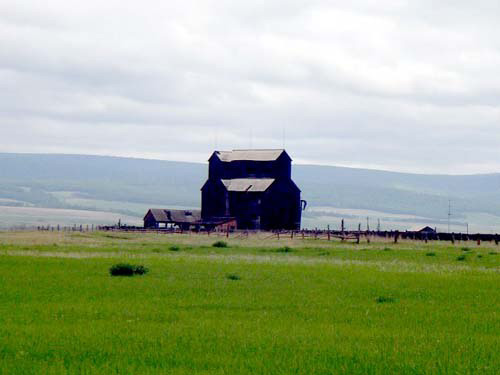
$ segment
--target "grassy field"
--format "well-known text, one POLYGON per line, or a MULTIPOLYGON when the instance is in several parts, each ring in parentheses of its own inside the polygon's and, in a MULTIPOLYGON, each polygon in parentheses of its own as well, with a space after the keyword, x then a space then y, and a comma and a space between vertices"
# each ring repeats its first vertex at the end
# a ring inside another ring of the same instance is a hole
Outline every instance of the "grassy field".
POLYGON ((219 239, 213 236, 104 233, 46 233, 0 232, 0 374, 358 374, 498 374, 500 370, 500 249, 490 245, 428 243, 402 242, 398 244, 375 242, 356 245, 331 241, 252 238, 245 240, 229 239, 227 249, 210 246, 219 239), (143 276, 111 277, 107 270, 119 261, 145 265, 151 271, 143 276))

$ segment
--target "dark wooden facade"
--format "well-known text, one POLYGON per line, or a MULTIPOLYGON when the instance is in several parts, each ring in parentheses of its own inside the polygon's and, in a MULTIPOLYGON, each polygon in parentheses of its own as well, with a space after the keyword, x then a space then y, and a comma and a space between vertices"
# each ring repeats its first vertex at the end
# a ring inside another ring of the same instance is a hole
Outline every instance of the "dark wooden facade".
POLYGON ((149 229, 170 228, 177 228, 185 230, 200 226, 201 214, 200 210, 184 210, 162 209, 149 209, 144 218, 144 227, 149 229))
POLYGON ((209 174, 208 179, 202 188, 202 220, 209 220, 213 217, 232 217, 236 218, 238 229, 259 229, 263 230, 284 229, 300 229, 301 215, 301 206, 300 191, 291 178, 291 159, 285 150, 232 150, 213 153, 209 160, 209 174))

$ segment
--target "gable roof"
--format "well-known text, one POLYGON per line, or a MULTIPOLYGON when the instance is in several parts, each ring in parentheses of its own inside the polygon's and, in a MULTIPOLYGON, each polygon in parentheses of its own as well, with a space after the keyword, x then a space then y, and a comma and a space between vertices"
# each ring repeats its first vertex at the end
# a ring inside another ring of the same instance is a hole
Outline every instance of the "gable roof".
POLYGON ((151 212, 155 221, 160 222, 166 222, 189 223, 193 223, 201 220, 201 210, 183 210, 161 209, 149 209, 147 213, 151 212))
POLYGON ((239 178, 237 179, 223 179, 221 180, 227 190, 233 192, 264 192, 274 183, 275 179, 269 178, 239 178))
POLYGON ((419 232, 426 233, 424 232, 430 233, 434 233, 436 232, 435 229, 434 229, 429 226, 425 226, 425 227, 417 231, 419 232))
POLYGON ((241 150, 223 151, 215 151, 213 155, 217 155, 220 160, 224 162, 241 161, 276 161, 284 152, 288 157, 288 155, 284 149, 239 149, 241 150))

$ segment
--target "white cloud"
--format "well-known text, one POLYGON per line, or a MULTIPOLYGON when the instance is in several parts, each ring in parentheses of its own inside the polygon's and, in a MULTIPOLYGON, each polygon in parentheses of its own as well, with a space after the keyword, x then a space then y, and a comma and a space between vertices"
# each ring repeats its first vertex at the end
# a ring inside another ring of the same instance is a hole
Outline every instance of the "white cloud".
POLYGON ((0 103, 0 151, 97 153, 204 161, 213 148, 282 147, 284 128, 287 147, 296 161, 371 167, 420 172, 465 173, 500 171, 500 159, 497 150, 500 135, 500 27, 496 19, 500 5, 495 1, 411 2, 400 0, 376 1, 220 1, 113 1, 0 1, 0 88, 4 94, 0 103))

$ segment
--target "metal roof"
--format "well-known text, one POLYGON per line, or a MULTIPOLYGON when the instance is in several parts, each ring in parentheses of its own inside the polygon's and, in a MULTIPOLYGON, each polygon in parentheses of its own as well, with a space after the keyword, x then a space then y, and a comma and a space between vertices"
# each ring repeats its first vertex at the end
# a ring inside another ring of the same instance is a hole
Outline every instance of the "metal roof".
POLYGON ((240 178, 236 179, 223 179, 221 180, 224 185, 228 191, 235 192, 264 192, 274 183, 275 179, 267 178, 240 178))
POLYGON ((225 162, 240 161, 273 161, 278 159, 285 150, 283 149, 240 149, 242 150, 222 151, 215 151, 221 161, 225 162))
POLYGON ((188 223, 193 223, 201 220, 201 210, 183 210, 161 209, 150 209, 150 211, 157 222, 165 222, 188 223))

